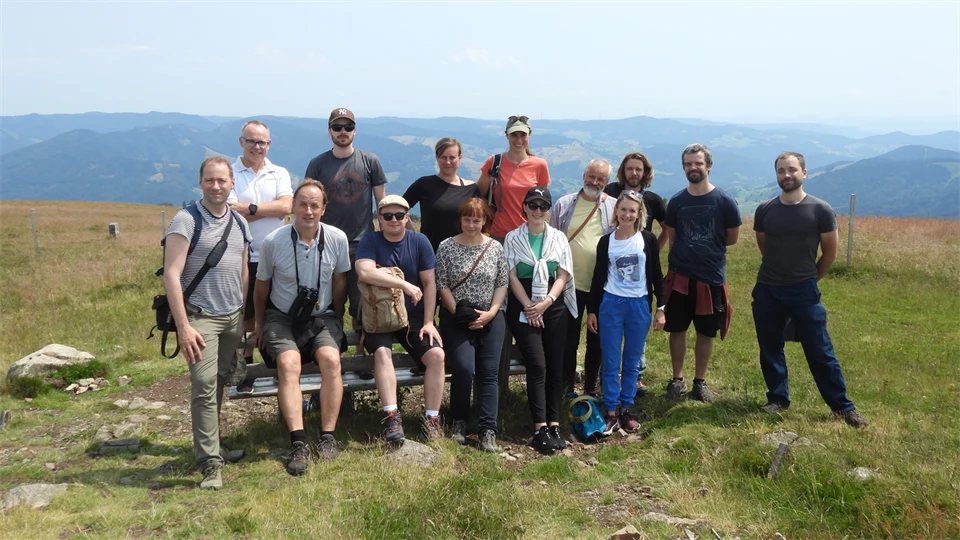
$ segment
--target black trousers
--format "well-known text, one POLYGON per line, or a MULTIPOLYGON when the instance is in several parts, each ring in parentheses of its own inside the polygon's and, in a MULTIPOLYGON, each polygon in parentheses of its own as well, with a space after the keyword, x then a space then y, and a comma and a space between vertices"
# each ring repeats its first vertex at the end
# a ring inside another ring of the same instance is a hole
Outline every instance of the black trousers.
POLYGON ((581 330, 586 333, 586 347, 584 363, 585 371, 584 390, 596 390, 601 361, 601 353, 599 335, 591 332, 587 329, 583 329, 583 322, 586 317, 585 308, 589 300, 590 293, 576 290, 576 296, 578 311, 578 316, 575 318, 568 313, 568 323, 563 366, 564 392, 573 392, 576 375, 577 356, 581 334, 581 330))
MULTIPOLYGON (((544 328, 535 328, 519 320, 519 316, 523 311, 522 303, 511 293, 508 303, 507 314, 508 325, 521 351, 526 368, 526 379, 529 408, 534 423, 559 422, 563 392, 563 371, 564 351, 567 339, 566 333, 570 316, 562 297, 543 313, 544 328)), ((531 279, 519 279, 529 297, 531 293, 531 279)))

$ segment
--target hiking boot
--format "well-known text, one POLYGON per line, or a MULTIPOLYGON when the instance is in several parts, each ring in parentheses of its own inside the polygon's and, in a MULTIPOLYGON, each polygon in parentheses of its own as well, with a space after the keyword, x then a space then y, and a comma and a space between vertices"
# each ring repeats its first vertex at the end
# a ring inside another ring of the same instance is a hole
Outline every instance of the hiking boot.
POLYGON ((458 443, 462 445, 466 444, 466 432, 467 428, 466 421, 462 420, 454 420, 453 424, 451 428, 451 438, 458 443))
POLYGON ((615 415, 608 415, 606 418, 606 423, 604 429, 602 433, 603 436, 609 436, 620 429, 620 425, 618 417, 615 415))
POLYGON ((220 490, 222 487, 222 464, 218 463, 211 463, 204 466, 202 470, 202 479, 198 487, 203 490, 220 490))
POLYGON ((491 453, 499 453, 500 449, 497 444, 495 431, 491 429, 487 429, 480 432, 479 443, 479 447, 481 451, 491 453))
POLYGON ((683 378, 674 378, 668 383, 666 393, 666 399, 671 400, 679 399, 683 394, 687 393, 688 389, 686 384, 683 378))
POLYGON ((387 413, 382 421, 386 426, 384 431, 386 442, 393 444, 401 445, 404 439, 404 435, 401 417, 398 410, 394 410, 387 413))
POLYGON ((537 430, 530 444, 534 449, 543 454, 553 454, 555 450, 553 445, 550 440, 550 434, 547 426, 543 426, 537 430))
POLYGON ((550 439, 552 444, 556 450, 562 450, 566 449, 567 445, 560 432, 558 424, 553 426, 549 426, 549 432, 551 439, 550 439))
POLYGON ((696 400, 708 403, 713 403, 716 398, 714 392, 703 382, 695 382, 691 393, 691 397, 696 400))
POLYGON ((253 393, 254 385, 254 378, 246 378, 238 383, 236 387, 236 393, 239 395, 248 395, 253 393))
POLYGON ((424 439, 428 442, 439 440, 443 438, 443 429, 440 420, 439 415, 435 416, 424 416, 422 420, 422 430, 424 439))
POLYGON ((868 426, 870 423, 867 419, 854 409, 847 411, 834 411, 834 414, 840 417, 849 425, 855 428, 860 428, 868 426))
POLYGON ((322 434, 320 437, 317 447, 317 454, 321 459, 328 460, 335 459, 339 453, 338 445, 335 437, 331 434, 322 434))
POLYGON ((628 432, 636 431, 640 426, 640 424, 628 409, 621 409, 621 410, 617 417, 619 423, 621 428, 628 432))
POLYGON ((777 414, 781 414, 788 410, 788 406, 781 405, 780 403, 772 402, 768 402, 768 403, 760 407, 760 410, 768 414, 772 415, 777 414))
POLYGON ((638 379, 637 384, 637 391, 636 395, 639 396, 645 396, 648 392, 648 388, 644 383, 642 379, 638 379))
POLYGON ((286 464, 286 471, 293 476, 298 476, 302 475, 306 472, 310 455, 310 451, 308 445, 302 441, 296 441, 292 443, 290 451, 288 455, 288 460, 286 464))
POLYGON ((241 460, 245 457, 245 451, 242 449, 231 450, 227 450, 222 444, 220 447, 220 455, 225 463, 235 464, 241 460))

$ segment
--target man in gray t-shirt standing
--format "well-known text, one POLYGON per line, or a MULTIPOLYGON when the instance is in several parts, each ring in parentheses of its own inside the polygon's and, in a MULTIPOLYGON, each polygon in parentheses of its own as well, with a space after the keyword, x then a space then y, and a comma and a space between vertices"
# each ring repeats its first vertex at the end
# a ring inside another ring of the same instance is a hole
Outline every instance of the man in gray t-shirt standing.
POLYGON ((191 386, 191 414, 195 460, 203 475, 199 488, 216 490, 222 487, 221 471, 223 464, 219 439, 219 415, 224 389, 240 339, 241 309, 246 288, 248 246, 252 239, 246 220, 228 207, 227 200, 235 184, 231 163, 220 155, 205 159, 200 168, 200 186, 204 197, 196 205, 202 222, 194 250, 189 251, 195 228, 194 216, 187 210, 181 210, 172 219, 165 237, 163 281, 171 312, 177 326, 177 338, 190 372, 191 386), (226 248, 216 265, 211 267, 185 301, 184 294, 227 229, 226 248))
POLYGON ((753 294, 753 313, 760 352, 760 365, 768 388, 767 403, 760 409, 771 414, 783 412, 790 406, 786 359, 784 352, 785 328, 790 320, 794 326, 797 339, 801 342, 809 367, 823 399, 833 411, 850 425, 857 428, 866 426, 869 422, 855 410, 854 403, 847 398, 845 380, 826 327, 826 312, 817 283, 825 276, 837 256, 838 234, 835 214, 827 203, 805 193, 802 187, 806 174, 804 156, 794 152, 783 152, 775 161, 778 185, 783 189, 779 196, 763 203, 756 209, 754 227, 762 260, 753 294), (823 251, 817 260, 818 247, 823 251))
MULTIPOLYGON (((310 160, 303 178, 316 180, 323 184, 330 201, 321 222, 338 228, 346 234, 350 245, 350 263, 354 266, 356 248, 364 234, 373 230, 373 209, 384 196, 387 180, 380 162, 376 155, 353 147, 353 143, 356 133, 356 120, 353 112, 345 108, 337 108, 331 112, 328 121, 328 131, 334 148, 310 160)), ((352 268, 347 275, 347 283, 350 315, 354 319, 353 326, 358 329, 359 295, 356 272, 352 268)))

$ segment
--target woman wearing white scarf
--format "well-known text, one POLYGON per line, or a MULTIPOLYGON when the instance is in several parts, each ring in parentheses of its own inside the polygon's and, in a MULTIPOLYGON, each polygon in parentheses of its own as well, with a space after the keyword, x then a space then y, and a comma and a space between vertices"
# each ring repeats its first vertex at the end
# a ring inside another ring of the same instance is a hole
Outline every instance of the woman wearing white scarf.
POLYGON ((551 194, 545 187, 536 186, 528 191, 523 204, 527 222, 509 233, 505 239, 504 246, 509 274, 510 294, 507 310, 507 322, 521 350, 526 367, 528 400, 535 430, 531 445, 540 452, 549 454, 566 447, 559 426, 563 386, 562 364, 569 313, 576 318, 577 310, 574 288, 572 258, 565 234, 547 225, 547 218, 552 202, 551 194), (558 302, 562 294, 564 303, 558 302))

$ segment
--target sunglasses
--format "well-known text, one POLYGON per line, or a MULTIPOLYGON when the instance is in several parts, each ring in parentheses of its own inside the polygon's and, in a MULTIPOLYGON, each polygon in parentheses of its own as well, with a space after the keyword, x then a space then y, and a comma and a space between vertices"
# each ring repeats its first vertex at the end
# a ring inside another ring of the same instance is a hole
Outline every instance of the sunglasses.
POLYGON ((512 123, 518 121, 522 123, 527 123, 530 119, 526 116, 511 116, 508 118, 508 122, 512 123))
POLYGON ((241 137, 243 141, 247 146, 254 147, 259 147, 266 148, 270 143, 269 139, 265 141, 259 140, 249 139, 241 137))
POLYGON ((381 218, 387 221, 392 221, 395 219, 398 221, 402 220, 406 216, 406 212, 396 212, 394 213, 384 213, 380 214, 381 218))
POLYGON ((551 205, 547 203, 538 204, 535 202, 529 202, 525 205, 531 210, 537 210, 546 211, 550 209, 551 205))
POLYGON ((355 124, 331 124, 329 127, 335 132, 340 132, 344 130, 351 132, 355 130, 355 124))
POLYGON ((634 199, 642 203, 642 193, 637 191, 631 190, 624 190, 618 199, 629 198, 634 199))

